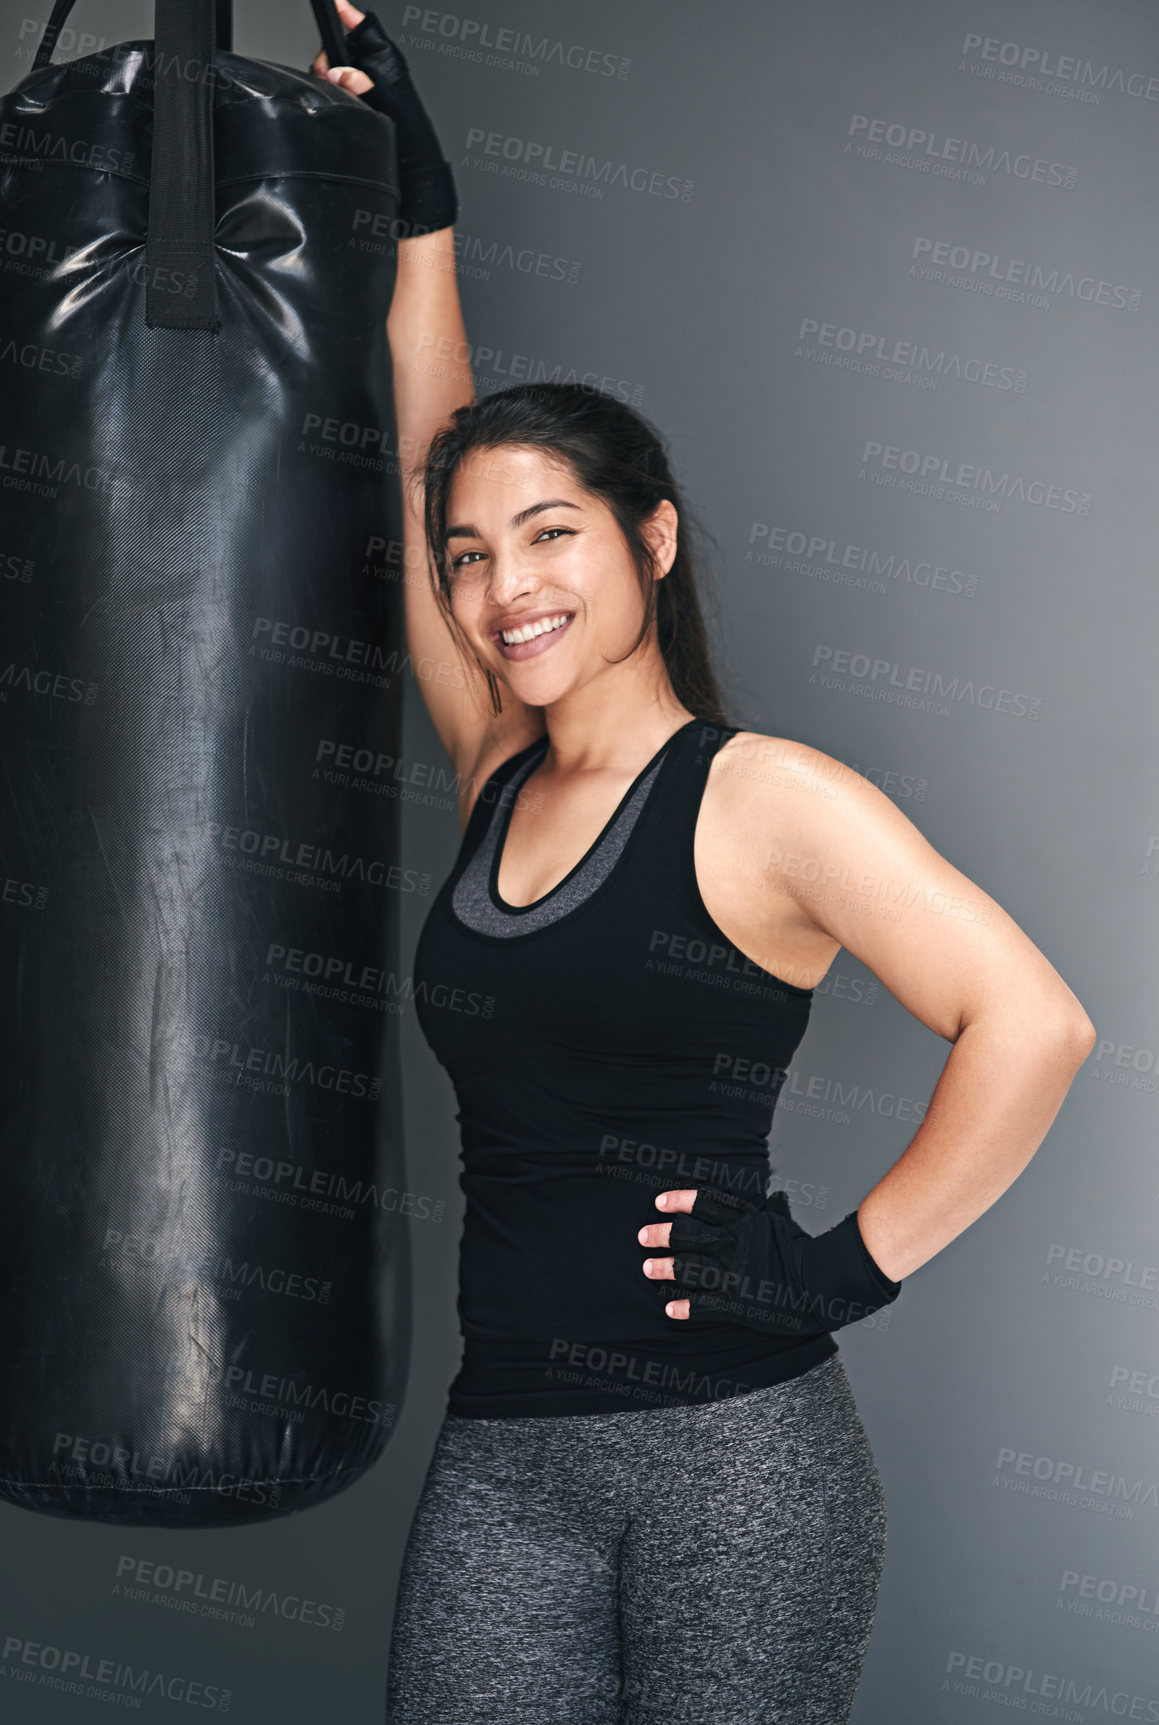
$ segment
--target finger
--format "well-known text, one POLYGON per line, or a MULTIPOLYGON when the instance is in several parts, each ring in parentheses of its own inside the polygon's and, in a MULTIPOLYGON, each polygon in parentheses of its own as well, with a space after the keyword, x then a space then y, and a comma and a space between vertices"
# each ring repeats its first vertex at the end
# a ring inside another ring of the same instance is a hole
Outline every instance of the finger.
POLYGON ((681 1288, 698 1289, 698 1298, 704 1299, 709 1291, 728 1291, 736 1287, 740 1279, 736 1272, 728 1269, 721 1262, 700 1254, 683 1251, 678 1251, 665 1261, 671 1266, 670 1275, 681 1288))
POLYGON ((657 1194, 655 1201, 658 1208, 670 1211, 690 1211, 697 1194, 697 1189, 674 1189, 657 1194))
POLYGON ((688 1299, 683 1299, 668 1302, 664 1308, 667 1316, 677 1319, 688 1319, 690 1315, 690 1303, 688 1299))
POLYGON ((648 1248, 665 1247, 669 1244, 669 1237, 672 1225, 671 1221, 646 1225, 640 1229, 637 1236, 640 1244, 648 1248))
POLYGON ((373 87, 373 80, 358 68, 348 67, 330 68, 326 74, 327 79, 354 95, 361 95, 373 87))
POLYGON ((703 1200, 702 1195, 691 1215, 678 1214, 668 1226, 669 1231, 667 1244, 678 1251, 690 1248, 717 1255, 726 1254, 735 1248, 737 1237, 736 1227, 697 1220, 696 1209, 703 1200))
POLYGON ((342 24, 347 31, 354 29, 362 20, 365 14, 359 11, 346 0, 336 0, 337 7, 342 24))
POLYGON ((642 1267, 645 1274, 653 1279, 673 1279, 673 1259, 669 1257, 645 1259, 642 1267))
POLYGON ((754 1204, 730 1190, 709 1187, 698 1188, 697 1198, 691 1213, 694 1219, 715 1224, 735 1224, 738 1218, 754 1210, 754 1204))

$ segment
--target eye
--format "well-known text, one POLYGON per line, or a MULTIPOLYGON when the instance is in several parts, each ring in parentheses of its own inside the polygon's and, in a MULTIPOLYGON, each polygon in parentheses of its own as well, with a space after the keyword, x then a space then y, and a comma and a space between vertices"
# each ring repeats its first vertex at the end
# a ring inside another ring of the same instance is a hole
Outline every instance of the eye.
MULTIPOLYGON (((474 566, 465 561, 469 558, 481 558, 487 554, 479 551, 466 551, 451 559, 450 567, 453 571, 474 566)), ((568 536, 574 536, 576 531, 563 526, 542 528, 531 543, 548 542, 543 539, 545 535, 564 534, 568 536)))

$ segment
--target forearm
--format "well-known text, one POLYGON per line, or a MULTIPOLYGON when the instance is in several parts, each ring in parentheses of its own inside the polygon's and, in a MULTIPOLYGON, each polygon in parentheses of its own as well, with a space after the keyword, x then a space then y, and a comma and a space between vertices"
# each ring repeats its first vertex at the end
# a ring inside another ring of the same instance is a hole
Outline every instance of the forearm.
POLYGON ((898 1281, 935 1255, 987 1210, 1017 1178, 1041 1144, 1092 1044, 1083 1023, 1055 1027, 1029 1013, 1015 1026, 1007 1015, 983 1016, 967 1024, 954 1043, 932 1096, 924 1121, 902 1155, 858 1206, 858 1225, 868 1251, 887 1277, 898 1281))
POLYGON ((393 368, 396 423, 405 477, 423 465, 432 435, 456 408, 474 401, 474 385, 458 290, 452 227, 399 242, 397 279, 386 326, 393 368))
POLYGON ((474 386, 457 285, 452 227, 399 242, 397 279, 386 326, 391 358, 403 512, 403 562, 408 621, 408 639, 417 640, 434 604, 427 565, 421 477, 432 436, 458 407, 474 401, 474 386))

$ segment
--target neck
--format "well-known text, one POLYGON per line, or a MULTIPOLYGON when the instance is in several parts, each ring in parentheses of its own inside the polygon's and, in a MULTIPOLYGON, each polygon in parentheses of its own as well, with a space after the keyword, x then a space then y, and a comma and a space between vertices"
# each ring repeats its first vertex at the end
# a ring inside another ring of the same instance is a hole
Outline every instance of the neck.
POLYGON ((662 685, 641 685, 620 691, 611 700, 600 679, 542 709, 549 743, 543 765, 551 773, 606 771, 635 775, 673 733, 695 716, 680 702, 667 679, 662 685))

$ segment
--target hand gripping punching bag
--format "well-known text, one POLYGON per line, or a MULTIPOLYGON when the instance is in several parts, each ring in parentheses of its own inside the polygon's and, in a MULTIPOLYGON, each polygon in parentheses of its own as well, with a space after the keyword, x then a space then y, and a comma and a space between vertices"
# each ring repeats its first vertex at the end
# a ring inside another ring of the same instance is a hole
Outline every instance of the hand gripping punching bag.
MULTIPOLYGON (((70 0, 58 0, 30 72, 0 103, 0 511, 0 1060, 0 1494, 26 1509, 109 1522, 209 1528, 315 1506, 353 1482, 383 1453, 406 1386, 410 1228, 426 1201, 406 1194, 399 1129, 396 948, 400 894, 426 885, 398 864, 390 775, 401 719, 398 466, 385 321, 395 278, 397 179, 393 121, 314 75, 215 49, 215 0, 157 0, 154 36, 58 65, 50 57, 70 0)), ((313 0, 330 63, 347 63, 333 0, 313 0)))

